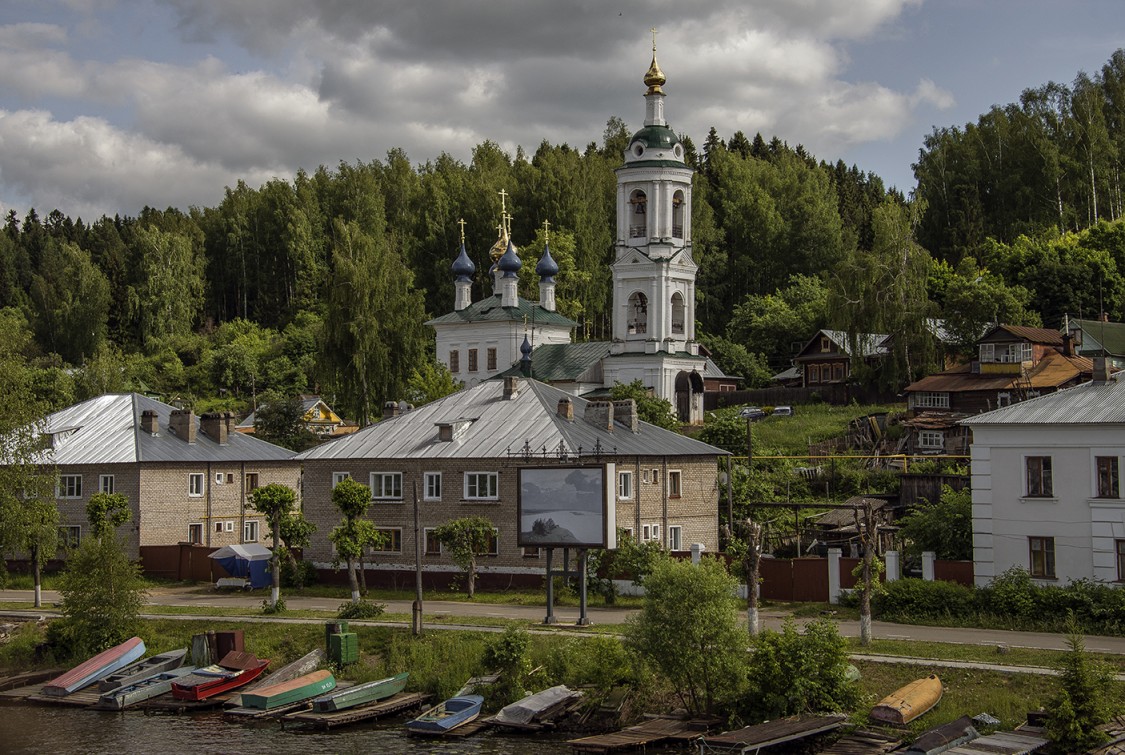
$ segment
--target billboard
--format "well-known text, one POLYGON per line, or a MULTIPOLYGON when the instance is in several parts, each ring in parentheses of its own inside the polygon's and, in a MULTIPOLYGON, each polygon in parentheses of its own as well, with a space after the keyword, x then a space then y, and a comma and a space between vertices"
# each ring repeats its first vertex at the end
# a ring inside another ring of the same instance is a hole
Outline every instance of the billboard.
POLYGON ((518 545, 522 547, 581 547, 616 548, 615 491, 615 464, 593 466, 541 467, 527 467, 519 469, 518 530, 518 545))

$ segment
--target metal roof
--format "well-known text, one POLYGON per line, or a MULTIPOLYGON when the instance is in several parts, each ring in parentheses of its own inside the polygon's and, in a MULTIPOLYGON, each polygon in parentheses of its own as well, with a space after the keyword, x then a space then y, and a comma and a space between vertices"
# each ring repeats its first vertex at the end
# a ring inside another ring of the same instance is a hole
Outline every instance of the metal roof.
POLYGON ((486 381, 398 416, 385 419, 356 433, 333 440, 297 455, 298 460, 402 458, 501 458, 528 448, 537 453, 554 453, 563 445, 568 452, 590 453, 599 443, 603 454, 637 456, 710 456, 727 455, 726 451, 651 424, 639 422, 639 432, 633 433, 617 422, 613 432, 595 427, 582 419, 589 402, 532 379, 519 379, 517 393, 512 399, 504 399, 504 381, 486 381), (463 418, 473 418, 468 427, 451 441, 439 441, 437 425, 463 418), (560 399, 573 401, 575 419, 569 422, 557 413, 560 399))
MULTIPOLYGON (((589 369, 598 365, 610 352, 610 342, 600 341, 562 344, 545 344, 535 347, 531 356, 531 372, 537 380, 547 382, 580 380, 589 369)), ((499 374, 497 378, 522 375, 522 364, 518 363, 509 369, 499 374)), ((590 379, 602 382, 600 374, 590 379)))
POLYGON ((537 303, 520 297, 516 307, 502 307, 499 293, 471 303, 464 309, 442 315, 427 322, 428 325, 443 324, 461 324, 493 321, 530 322, 540 325, 550 325, 576 328, 578 323, 557 312, 545 309, 537 303))
MULTIPOLYGON (((960 392, 1013 390, 1025 380, 1022 374, 973 373, 971 364, 963 364, 949 370, 924 377, 905 387, 905 392, 960 392)), ((1069 382, 1080 379, 1082 375, 1091 372, 1093 364, 1090 359, 1083 357, 1068 357, 1054 350, 1049 350, 1026 374, 1028 387, 1038 390, 1062 386, 1069 382)))
POLYGON ((1058 330, 1054 329, 1014 325, 999 324, 994 327, 983 336, 978 343, 999 342, 1007 340, 1001 335, 1005 333, 1018 339, 1040 344, 1059 346, 1063 345, 1062 333, 1058 330))
POLYGON ((1125 423, 1125 382, 1114 379, 1104 383, 1098 382, 1087 383, 981 414, 962 421, 964 425, 1055 424, 1082 424, 1125 423))
POLYGON ((1088 355, 1095 355, 1103 350, 1110 355, 1119 356, 1125 355, 1125 324, 1121 323, 1070 318, 1069 325, 1071 330, 1081 330, 1084 337, 1083 344, 1077 348, 1079 352, 1088 355))
POLYGON ((45 451, 41 462, 61 465, 168 462, 286 461, 295 457, 293 452, 259 439, 232 430, 228 435, 228 443, 223 445, 199 431, 200 417, 194 418, 197 430, 195 443, 188 443, 168 431, 170 417, 174 407, 136 393, 107 394, 82 402, 49 415, 45 419, 41 433, 54 435, 53 448, 45 451), (159 422, 158 434, 152 435, 140 429, 141 413, 147 410, 155 411, 159 422))

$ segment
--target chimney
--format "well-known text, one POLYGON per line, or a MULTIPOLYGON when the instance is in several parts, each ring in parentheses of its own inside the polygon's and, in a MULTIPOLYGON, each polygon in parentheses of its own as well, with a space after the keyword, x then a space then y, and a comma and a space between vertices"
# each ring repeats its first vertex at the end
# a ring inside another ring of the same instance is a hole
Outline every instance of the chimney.
POLYGON ((385 419, 396 417, 399 413, 399 406, 397 402, 391 401, 384 402, 382 418, 385 419))
POLYGON ((228 441, 226 413, 220 412, 211 412, 201 415, 200 422, 201 431, 206 435, 221 445, 226 445, 228 441))
POLYGON ((1109 382, 1110 378, 1110 368, 1108 360, 1103 356, 1093 358, 1093 371, 1092 378, 1094 383, 1104 384, 1109 382))
POLYGON ((1110 321, 1108 312, 1102 311, 1099 317, 1100 322, 1107 323, 1110 321))
POLYGON ((504 378, 503 399, 506 400, 512 400, 519 394, 519 379, 514 376, 507 376, 504 378))
POLYGON ((176 409, 171 412, 169 425, 169 429, 178 437, 188 443, 196 443, 196 431, 195 418, 191 409, 176 409))
POLYGON ((621 423, 632 432, 636 434, 639 430, 637 407, 634 399, 627 399, 625 400, 618 400, 613 402, 613 408, 614 420, 621 423))
POLYGON ((226 434, 228 438, 234 433, 237 422, 235 413, 231 411, 227 411, 223 413, 225 428, 226 426, 226 434))
POLYGON ((604 429, 612 432, 614 421, 614 403, 611 401, 592 401, 587 404, 584 414, 584 420, 588 423, 599 429, 604 429))
POLYGON ((159 431, 159 423, 158 416, 155 410, 150 409, 142 411, 141 420, 141 429, 151 435, 157 435, 159 431))
POLYGON ((558 401, 557 412, 558 416, 568 421, 573 421, 574 417, 574 410, 573 403, 570 398, 563 398, 558 401))
POLYGON ((1075 356, 1074 347, 1074 336, 1070 333, 1064 333, 1062 337, 1063 343, 1063 355, 1069 357, 1075 356))

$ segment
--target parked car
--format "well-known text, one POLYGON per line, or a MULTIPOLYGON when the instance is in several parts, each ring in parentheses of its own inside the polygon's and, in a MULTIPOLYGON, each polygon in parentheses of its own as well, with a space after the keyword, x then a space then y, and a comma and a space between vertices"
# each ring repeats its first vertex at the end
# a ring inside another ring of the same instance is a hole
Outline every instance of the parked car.
POLYGON ((760 407, 754 406, 743 406, 739 412, 739 416, 750 421, 754 421, 765 418, 767 415, 760 407))
POLYGON ((793 408, 790 406, 776 406, 773 411, 772 416, 793 416, 793 408))

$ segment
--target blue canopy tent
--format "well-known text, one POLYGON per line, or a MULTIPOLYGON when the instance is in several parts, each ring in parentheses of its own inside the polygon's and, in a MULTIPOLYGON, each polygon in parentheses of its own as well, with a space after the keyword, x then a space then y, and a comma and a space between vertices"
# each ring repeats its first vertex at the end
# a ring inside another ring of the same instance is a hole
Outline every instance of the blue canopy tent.
POLYGON ((269 548, 256 544, 236 544, 222 547, 210 555, 233 578, 246 580, 251 588, 269 587, 273 583, 269 562, 273 555, 269 548))

